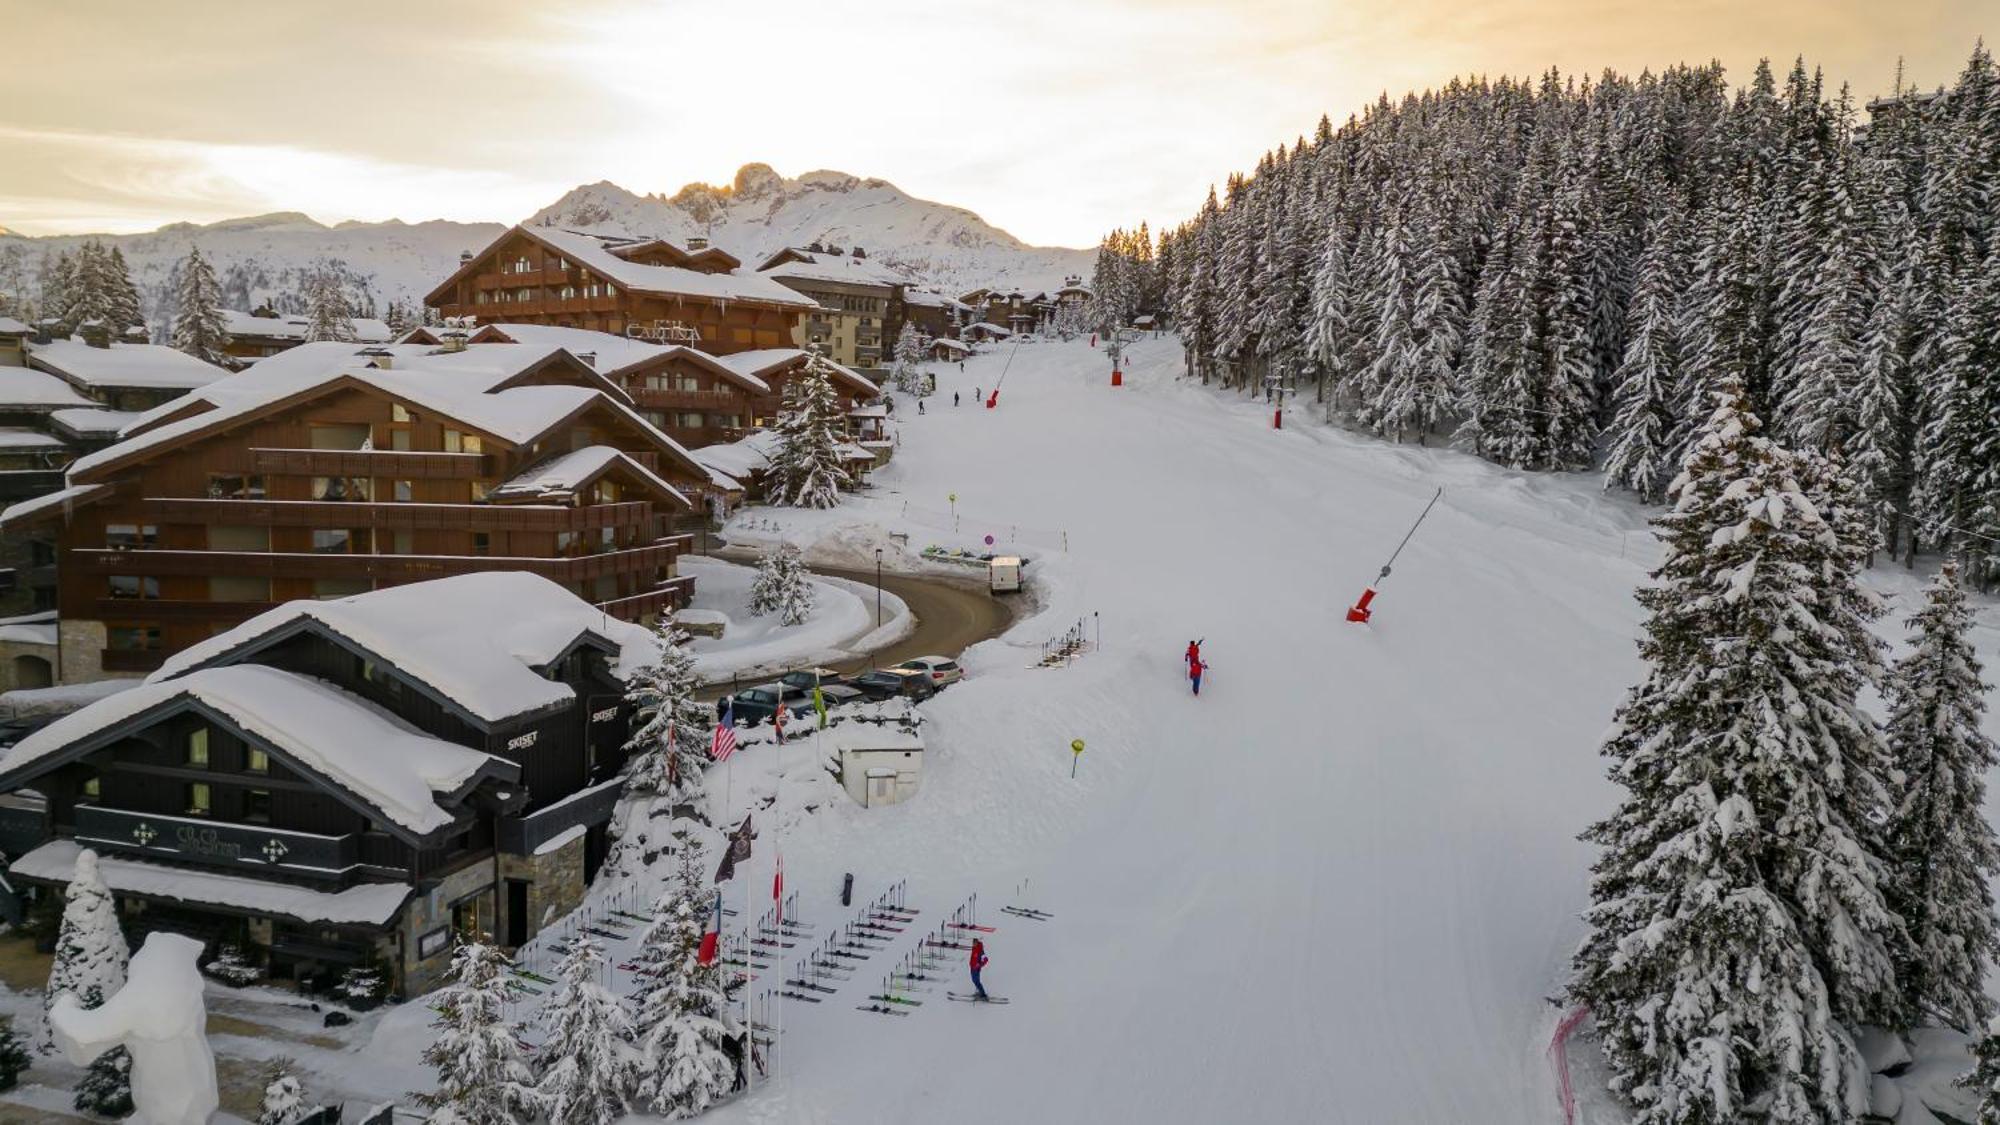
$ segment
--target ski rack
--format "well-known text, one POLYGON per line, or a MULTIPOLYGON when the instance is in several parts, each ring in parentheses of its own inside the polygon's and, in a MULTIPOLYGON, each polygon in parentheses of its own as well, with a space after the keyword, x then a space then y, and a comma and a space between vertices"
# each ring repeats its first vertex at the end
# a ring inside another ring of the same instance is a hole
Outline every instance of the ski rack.
POLYGON ((1042 643, 1038 661, 1031 668, 1067 667, 1076 657, 1095 650, 1096 644, 1088 638, 1085 618, 1079 617, 1073 625, 1063 633, 1042 643))

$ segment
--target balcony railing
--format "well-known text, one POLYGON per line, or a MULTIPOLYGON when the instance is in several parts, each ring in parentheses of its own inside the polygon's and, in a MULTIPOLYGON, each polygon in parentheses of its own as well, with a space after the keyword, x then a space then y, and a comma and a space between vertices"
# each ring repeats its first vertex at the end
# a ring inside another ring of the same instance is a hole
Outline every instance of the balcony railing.
POLYGON ((335 450, 252 448, 253 467, 258 473, 327 476, 378 476, 405 479, 467 479, 490 475, 493 471, 486 454, 378 450, 335 450))
POLYGON ((219 621, 237 622, 275 608, 277 603, 246 601, 201 601, 174 599, 154 599, 107 598, 96 600, 94 608, 98 620, 120 620, 138 618, 156 622, 219 621))
MULTIPOLYGON (((80 550, 71 552, 80 569, 89 573, 155 576, 228 574, 233 576, 280 578, 347 578, 397 583, 476 572, 514 569, 538 574, 557 582, 571 583, 609 575, 650 572, 668 565, 692 548, 692 536, 684 535, 660 539, 648 545, 576 557, 389 555, 283 552, 148 550, 80 550)), ((118 599, 122 612, 115 618, 146 619, 146 606, 159 603, 136 599, 118 599)))
MULTIPOLYGON (((100 663, 105 672, 149 672, 159 669, 167 655, 163 650, 117 649, 108 649, 101 650, 100 663)), ((130 605, 138 603, 122 602, 121 605, 130 605)))
POLYGON ((356 843, 354 834, 331 836, 291 831, 263 825, 137 812, 80 803, 76 808, 74 834, 78 841, 100 849, 203 866, 224 867, 241 873, 276 872, 291 876, 327 880, 337 880, 356 863, 356 843))
POLYGON ((150 498, 144 501, 148 519, 161 524, 186 523, 256 526, 334 528, 371 527, 394 529, 457 529, 560 532, 643 526, 653 517, 653 504, 647 500, 582 506, 534 505, 184 499, 180 498, 150 498))
POLYGON ((680 576, 662 583, 660 587, 648 593, 596 603, 598 608, 622 620, 635 621, 650 615, 655 615, 685 606, 692 597, 695 580, 690 576, 680 576))
POLYGON ((743 413, 749 409, 751 398, 747 393, 739 391, 660 389, 633 386, 629 391, 636 405, 642 408, 659 409, 715 409, 743 413))

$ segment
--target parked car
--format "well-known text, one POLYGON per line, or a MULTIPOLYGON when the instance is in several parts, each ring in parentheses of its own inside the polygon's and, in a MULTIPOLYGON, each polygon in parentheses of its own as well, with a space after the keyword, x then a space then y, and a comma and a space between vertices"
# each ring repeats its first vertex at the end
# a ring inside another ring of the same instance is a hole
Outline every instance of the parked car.
POLYGON ((828 710, 844 705, 867 701, 868 697, 864 691, 846 683, 822 684, 821 695, 828 710))
POLYGON ((935 694, 936 689, 927 677, 896 669, 874 669, 851 679, 848 686, 860 692, 872 702, 902 697, 921 702, 935 694))
POLYGON ((926 656, 907 660, 894 668, 927 677, 935 687, 941 688, 963 679, 963 670, 956 661, 942 656, 926 656))
POLYGON ((798 690, 809 694, 816 683, 822 687, 845 682, 839 673, 829 668, 810 668, 787 672, 780 680, 789 690, 798 690))
POLYGON ((737 692, 732 698, 733 717, 739 725, 753 726, 770 720, 781 704, 795 717, 803 716, 812 710, 810 691, 799 691, 776 681, 737 692))

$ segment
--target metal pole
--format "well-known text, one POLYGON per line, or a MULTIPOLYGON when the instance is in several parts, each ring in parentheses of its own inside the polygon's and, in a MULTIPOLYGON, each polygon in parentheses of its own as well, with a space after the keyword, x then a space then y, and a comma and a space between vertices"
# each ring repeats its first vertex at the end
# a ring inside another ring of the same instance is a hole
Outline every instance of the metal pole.
POLYGON ((876 572, 876 604, 877 630, 882 627, 882 548, 875 548, 876 572))

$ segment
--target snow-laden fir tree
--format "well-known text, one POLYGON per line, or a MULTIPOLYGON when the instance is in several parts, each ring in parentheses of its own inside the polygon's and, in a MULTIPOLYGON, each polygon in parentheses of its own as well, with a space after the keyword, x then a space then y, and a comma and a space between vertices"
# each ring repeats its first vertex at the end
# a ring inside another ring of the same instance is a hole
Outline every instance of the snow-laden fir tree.
POLYGON ((796 626, 809 619, 815 607, 816 593, 798 548, 790 544, 782 544, 761 559, 750 592, 749 610, 755 617, 776 612, 784 626, 796 626))
POLYGON ((1640 649, 1650 669, 1620 708, 1603 750, 1624 796, 1617 811, 1584 834, 1603 849, 1594 871, 1587 938, 1575 957, 1573 992, 1593 1008, 1615 1091, 1632 1103, 1638 1125, 1755 1120, 1780 1125, 1852 1121, 1867 1105, 1868 1080, 1852 1035, 1858 1025, 1894 1023, 1899 1010, 1893 950, 1902 939, 1902 925, 1885 900, 1880 825, 1887 804, 1885 743, 1856 700, 1875 655, 1858 641, 1870 601, 1858 585, 1856 553, 1821 516, 1811 492, 1840 493, 1812 475, 1823 470, 1761 436, 1739 385, 1727 384, 1668 494, 1673 509, 1655 521, 1666 557, 1639 599, 1649 612, 1640 649))
POLYGON ((323 264, 311 273, 307 282, 307 322, 305 338, 308 342, 324 341, 351 342, 355 340, 350 308, 339 271, 330 264, 323 264))
POLYGON ((1987 1025, 1984 1035, 1974 1043, 1975 1068, 1956 1082, 1960 1087, 1976 1091, 1979 1096, 1976 1125, 2000 1125, 2000 1018, 1987 1025))
POLYGON ((40 1049, 45 1053, 55 1052, 53 1028, 46 1019, 46 1012, 63 992, 75 993, 80 1001, 94 992, 100 998, 116 993, 125 983, 131 953, 118 919, 115 902, 99 871, 98 856, 88 848, 78 854, 73 877, 64 895, 66 899, 43 1003, 45 1017, 40 1049))
POLYGON ((1626 487, 1651 504, 1659 502, 1677 469, 1669 444, 1682 406, 1675 398, 1682 381, 1680 300, 1686 282, 1684 250, 1685 227, 1681 205, 1669 199, 1652 219, 1631 302, 1623 361, 1613 378, 1615 414, 1609 432, 1611 445, 1605 468, 1605 487, 1626 487))
POLYGON ((599 982, 605 963, 600 944, 590 936, 576 939, 555 972, 556 984, 537 1016, 546 1037, 535 1058, 536 1093, 550 1125, 609 1125, 625 1116, 627 1095, 638 1075, 632 1023, 622 1000, 599 982))
POLYGON ((13 1017, 0 1017, 0 1090, 10 1089, 17 1085, 19 1076, 29 1068, 32 1062, 32 1055, 24 1039, 15 1029, 13 1017))
POLYGON ((787 386, 787 403, 777 422, 777 448, 766 478, 766 492, 773 504, 823 510, 838 505, 840 490, 851 482, 841 458, 842 413, 828 362, 814 347, 804 370, 787 386))
POLYGON ((675 869, 653 911, 655 919, 642 936, 639 964, 648 977, 639 997, 635 1023, 642 1061, 634 1102, 670 1120, 689 1119, 705 1111, 738 1084, 737 1066, 725 1044, 739 1033, 726 996, 720 960, 700 964, 699 953, 703 933, 714 908, 714 891, 707 886, 703 850, 687 833, 675 833, 675 869))
POLYGON ((66 334, 74 328, 66 320, 71 304, 76 272, 75 259, 69 252, 43 252, 38 272, 37 318, 54 322, 60 334, 66 334))
POLYGON ((105 256, 104 265, 109 289, 108 304, 110 312, 109 319, 113 339, 120 339, 127 329, 145 326, 142 299, 120 247, 111 246, 105 256))
POLYGON ((172 333, 172 346, 177 350, 210 363, 220 365, 227 359, 223 348, 230 340, 223 315, 220 286, 212 267, 196 247, 192 247, 181 265, 176 293, 176 313, 172 333))
POLYGON ((1891 901, 1909 928, 1909 942, 1901 967, 1909 1023, 1937 1021, 1968 1032, 1983 1025, 1994 1013, 1984 988, 1985 967, 2000 953, 1990 881, 2000 870, 2000 844, 1984 814, 1985 776, 2000 760, 2000 750, 1980 729, 1988 686, 1968 636, 1974 620, 1952 564, 1947 563, 1925 591, 1925 603, 1907 622, 1916 635, 1909 653, 1897 663, 1886 687, 1888 741, 1903 784, 1889 830, 1895 877, 1889 885, 1891 901))
POLYGON ((303 1084, 290 1071, 292 1063, 289 1059, 274 1060, 270 1080, 264 1088, 256 1125, 293 1125, 317 1108, 307 1103, 303 1084))
POLYGON ((922 397, 926 391, 927 381, 922 368, 924 354, 922 340, 913 322, 906 320, 898 335, 894 352, 895 365, 892 377, 893 385, 899 390, 914 397, 922 397))
POLYGON ((469 1125, 508 1125, 534 1116, 540 1106, 507 1013, 510 998, 506 982, 510 961, 499 948, 475 939, 462 939, 454 952, 449 984, 429 998, 438 1015, 433 1021, 434 1036, 421 1058, 437 1072, 437 1090, 415 1096, 426 1108, 451 1111, 451 1119, 469 1125))
POLYGON ((699 685, 688 635, 669 618, 662 621, 655 633, 660 659, 636 670, 627 682, 626 701, 634 707, 635 729, 625 748, 633 757, 627 780, 627 792, 663 796, 667 807, 707 823, 704 780, 713 711, 693 698, 699 685))

